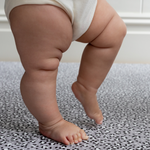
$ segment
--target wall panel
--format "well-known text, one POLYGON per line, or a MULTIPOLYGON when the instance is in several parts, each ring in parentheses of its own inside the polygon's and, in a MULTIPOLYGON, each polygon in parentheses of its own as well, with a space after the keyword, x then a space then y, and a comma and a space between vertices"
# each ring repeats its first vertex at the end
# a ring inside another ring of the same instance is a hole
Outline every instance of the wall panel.
POLYGON ((129 12, 127 13, 131 12, 135 12, 139 13, 140 11, 140 0, 106 0, 108 1, 110 5, 112 5, 113 8, 118 12, 129 12))
POLYGON ((143 12, 146 13, 150 13, 150 0, 143 0, 143 12))
POLYGON ((4 6, 4 0, 0 0, 0 10, 3 10, 4 6))

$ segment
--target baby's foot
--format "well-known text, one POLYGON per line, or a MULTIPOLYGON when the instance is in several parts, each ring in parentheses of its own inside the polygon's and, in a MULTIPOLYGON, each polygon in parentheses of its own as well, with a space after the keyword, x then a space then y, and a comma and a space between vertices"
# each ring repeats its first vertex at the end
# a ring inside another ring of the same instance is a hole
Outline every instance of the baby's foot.
POLYGON ((76 81, 77 82, 73 83, 72 88, 72 90, 76 97, 81 103, 82 104, 87 115, 92 119, 94 119, 97 124, 102 124, 103 118, 103 116, 101 110, 100 111, 99 106, 97 101, 96 92, 94 91, 95 92, 87 90, 85 87, 76 81))
POLYGON ((55 124, 53 125, 44 125, 40 123, 39 124, 39 129, 40 133, 47 137, 59 142, 64 143, 66 145, 77 143, 81 142, 83 140, 87 140, 88 138, 88 137, 84 131, 84 130, 81 129, 75 125, 62 119, 63 120, 61 120, 55 124))

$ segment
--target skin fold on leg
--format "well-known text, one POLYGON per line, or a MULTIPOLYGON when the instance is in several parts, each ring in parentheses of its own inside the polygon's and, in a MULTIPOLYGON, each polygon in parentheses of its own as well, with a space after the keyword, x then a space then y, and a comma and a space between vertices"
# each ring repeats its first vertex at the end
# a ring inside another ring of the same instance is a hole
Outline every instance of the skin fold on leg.
POLYGON ((29 110, 32 114, 39 122, 39 129, 42 134, 47 137, 67 145, 69 144, 78 143, 88 138, 85 132, 75 125, 71 123, 64 120, 61 115, 59 111, 56 99, 56 79, 58 70, 59 62, 62 56, 62 53, 66 51, 70 45, 72 41, 72 26, 69 18, 67 14, 61 9, 57 7, 50 5, 23 5, 15 8, 11 11, 10 16, 10 23, 11 27, 15 40, 17 49, 23 66, 25 70, 24 74, 21 81, 21 92, 24 102, 29 110))

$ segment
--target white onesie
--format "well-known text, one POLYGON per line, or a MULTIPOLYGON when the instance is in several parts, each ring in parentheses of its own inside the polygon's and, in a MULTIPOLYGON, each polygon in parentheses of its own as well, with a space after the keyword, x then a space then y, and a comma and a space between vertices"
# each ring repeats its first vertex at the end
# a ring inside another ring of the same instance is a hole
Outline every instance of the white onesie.
POLYGON ((5 0, 5 12, 8 19, 9 21, 9 15, 12 9, 20 5, 29 4, 49 4, 57 6, 61 8, 67 13, 70 18, 72 22, 73 32, 73 39, 71 40, 75 41, 76 40, 86 32, 90 25, 92 21, 95 11, 97 3, 97 0, 5 0))

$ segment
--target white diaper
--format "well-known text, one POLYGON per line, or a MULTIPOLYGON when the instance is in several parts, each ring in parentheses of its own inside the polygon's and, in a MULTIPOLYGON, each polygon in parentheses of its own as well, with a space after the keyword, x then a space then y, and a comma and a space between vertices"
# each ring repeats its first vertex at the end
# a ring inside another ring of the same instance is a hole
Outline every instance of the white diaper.
POLYGON ((27 4, 49 4, 57 6, 61 8, 68 14, 71 19, 73 28, 73 41, 77 40, 77 39, 85 33, 89 27, 92 21, 95 11, 97 3, 97 0, 5 0, 5 12, 8 19, 9 21, 9 15, 12 9, 17 6, 27 4))

